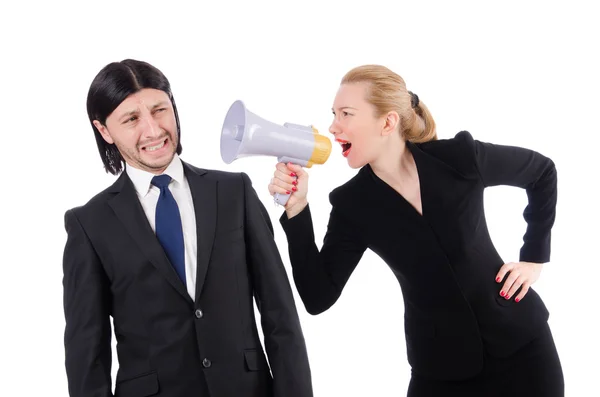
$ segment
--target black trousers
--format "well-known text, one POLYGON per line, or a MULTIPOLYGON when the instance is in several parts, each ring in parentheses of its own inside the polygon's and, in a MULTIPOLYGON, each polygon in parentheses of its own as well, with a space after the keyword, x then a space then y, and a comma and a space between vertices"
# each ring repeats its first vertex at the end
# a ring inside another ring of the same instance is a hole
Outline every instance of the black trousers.
POLYGON ((562 368, 549 326, 546 325, 541 335, 522 348, 513 355, 506 358, 499 358, 486 355, 484 369, 481 374, 472 379, 461 381, 438 381, 424 378, 413 372, 408 390, 408 397, 544 397, 564 397, 564 380, 562 368))

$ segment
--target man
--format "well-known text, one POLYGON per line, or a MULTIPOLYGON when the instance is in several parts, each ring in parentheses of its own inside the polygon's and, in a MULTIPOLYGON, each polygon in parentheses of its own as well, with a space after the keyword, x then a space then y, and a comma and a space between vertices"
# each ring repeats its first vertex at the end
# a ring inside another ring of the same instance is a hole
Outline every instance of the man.
POLYGON ((199 169, 181 160, 180 125, 169 81, 158 69, 145 62, 126 60, 106 65, 92 82, 87 99, 87 108, 105 170, 119 177, 113 185, 97 195, 86 204, 65 212, 65 225, 68 236, 64 254, 64 293, 66 366, 70 396, 111 396, 111 315, 114 323, 119 365, 114 396, 209 397, 312 396, 311 375, 303 336, 289 281, 273 238, 272 225, 246 174, 199 169), (253 296, 260 312, 268 363, 260 342, 254 314, 253 296))

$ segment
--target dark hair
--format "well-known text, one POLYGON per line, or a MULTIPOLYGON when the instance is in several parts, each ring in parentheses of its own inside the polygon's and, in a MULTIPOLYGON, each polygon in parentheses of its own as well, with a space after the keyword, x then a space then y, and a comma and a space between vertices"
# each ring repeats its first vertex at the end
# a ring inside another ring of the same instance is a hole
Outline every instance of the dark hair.
POLYGON ((166 92, 171 101, 174 111, 176 122, 178 139, 177 154, 181 154, 182 150, 181 141, 180 123, 174 99, 168 79, 160 70, 146 62, 129 59, 118 62, 114 62, 107 65, 100 71, 94 79, 88 92, 87 103, 88 116, 94 132, 99 152, 106 172, 117 175, 123 170, 124 161, 116 145, 107 143, 92 122, 97 119, 104 126, 108 116, 130 95, 146 88, 157 89, 166 92))

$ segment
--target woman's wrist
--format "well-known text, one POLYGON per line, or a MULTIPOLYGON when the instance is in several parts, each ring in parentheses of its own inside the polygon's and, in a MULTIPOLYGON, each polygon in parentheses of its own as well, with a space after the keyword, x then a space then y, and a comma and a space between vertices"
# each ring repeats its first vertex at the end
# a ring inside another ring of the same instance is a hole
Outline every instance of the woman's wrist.
POLYGON ((304 210, 304 209, 308 204, 307 199, 304 199, 285 209, 286 214, 288 218, 289 219, 290 219, 297 215, 304 210))

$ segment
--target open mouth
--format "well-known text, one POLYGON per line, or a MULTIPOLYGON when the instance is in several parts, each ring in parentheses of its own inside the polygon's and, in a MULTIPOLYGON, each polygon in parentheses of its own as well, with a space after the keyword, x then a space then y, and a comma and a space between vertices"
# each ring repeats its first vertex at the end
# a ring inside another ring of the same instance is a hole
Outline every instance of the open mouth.
POLYGON ((165 138, 165 139, 157 143, 154 143, 150 145, 143 146, 142 149, 143 150, 147 152, 154 152, 158 151, 166 146, 168 139, 169 138, 165 138))
POLYGON ((351 149, 352 144, 350 142, 340 139, 336 139, 336 142, 340 143, 340 144, 342 148, 342 155, 345 157, 347 157, 351 149))

